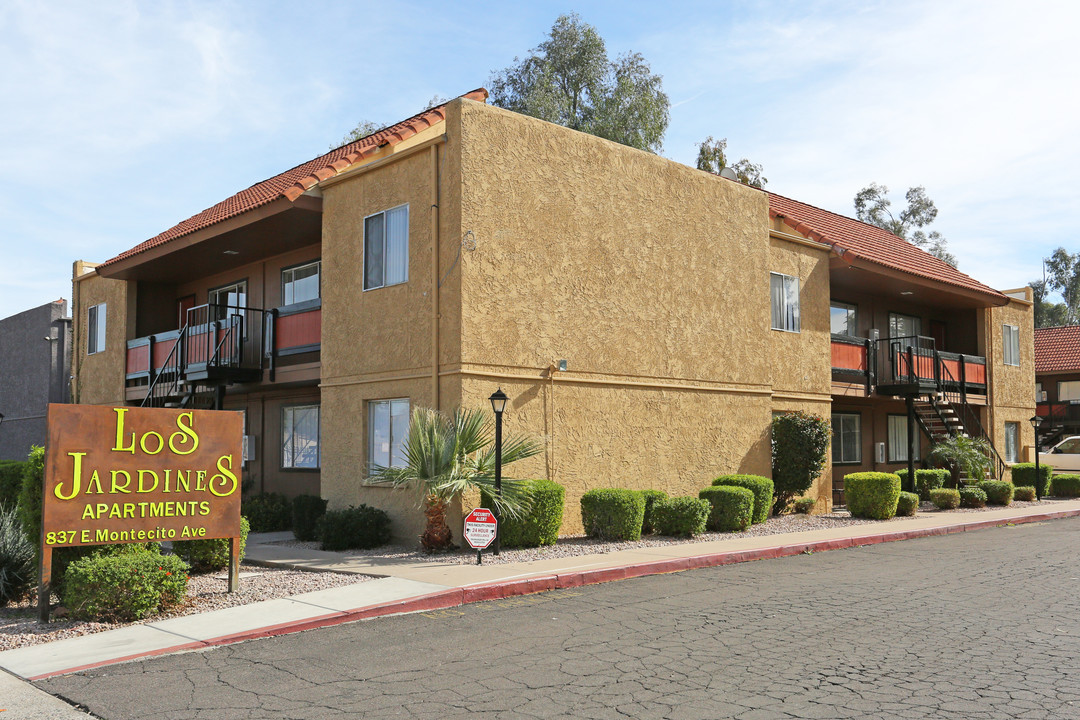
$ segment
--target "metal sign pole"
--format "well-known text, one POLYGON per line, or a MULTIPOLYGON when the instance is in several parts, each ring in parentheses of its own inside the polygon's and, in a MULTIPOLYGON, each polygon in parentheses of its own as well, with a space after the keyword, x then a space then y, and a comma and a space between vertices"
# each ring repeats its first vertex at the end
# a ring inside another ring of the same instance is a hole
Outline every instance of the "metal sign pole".
POLYGON ((38 606, 39 614, 39 622, 46 624, 50 622, 50 602, 52 563, 52 548, 42 543, 41 562, 39 568, 38 606))

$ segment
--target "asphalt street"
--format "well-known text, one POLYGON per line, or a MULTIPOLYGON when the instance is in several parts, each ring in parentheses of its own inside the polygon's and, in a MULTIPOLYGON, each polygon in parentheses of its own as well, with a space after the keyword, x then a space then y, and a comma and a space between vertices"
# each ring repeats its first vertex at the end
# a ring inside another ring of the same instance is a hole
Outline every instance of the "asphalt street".
POLYGON ((109 720, 402 717, 445 718, 799 718, 1080 719, 1080 518, 1002 528, 658 576, 464 606, 449 610, 380 619, 104 668, 39 682, 38 686, 109 720))

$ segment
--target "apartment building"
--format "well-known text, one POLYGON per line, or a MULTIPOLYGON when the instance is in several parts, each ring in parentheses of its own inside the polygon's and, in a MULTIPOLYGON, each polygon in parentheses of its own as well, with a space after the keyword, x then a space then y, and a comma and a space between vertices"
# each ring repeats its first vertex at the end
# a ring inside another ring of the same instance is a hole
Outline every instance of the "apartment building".
POLYGON ((1043 419, 1040 428, 1040 445, 1044 448, 1052 446, 1067 436, 1080 435, 1080 325, 1039 328, 1034 330, 1035 376, 1035 397, 1037 404, 1037 414, 1043 419))

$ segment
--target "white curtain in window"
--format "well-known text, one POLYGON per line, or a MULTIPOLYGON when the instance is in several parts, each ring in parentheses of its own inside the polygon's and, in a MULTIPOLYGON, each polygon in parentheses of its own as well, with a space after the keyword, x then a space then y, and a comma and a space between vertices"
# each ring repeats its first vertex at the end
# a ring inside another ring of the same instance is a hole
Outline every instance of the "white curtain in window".
POLYGON ((408 259, 408 208, 406 206, 386 211, 386 286, 407 281, 408 259))
MULTIPOLYGON (((888 418, 888 453, 890 462, 908 462, 908 447, 907 416, 890 416, 888 418)), ((916 459, 919 455, 919 437, 916 433, 915 441, 916 459)))
POLYGON ((1019 432, 1019 424, 1012 422, 1005 422, 1005 460, 1008 462, 1017 462, 1018 458, 1019 432))
POLYGON ((1080 400, 1080 381, 1060 381, 1058 384, 1058 401, 1063 402, 1065 401, 1080 400))
POLYGON ((403 449, 403 444, 408 432, 409 422, 409 400, 393 400, 391 404, 390 436, 391 466, 396 467, 402 467, 406 464, 403 449))
POLYGON ((380 288, 384 285, 384 213, 367 218, 365 222, 364 239, 365 244, 364 289, 380 288))
POLYGON ((784 329, 783 320, 784 295, 783 280, 783 276, 776 274, 770 275, 771 307, 771 326, 775 329, 784 329))
POLYGON ((373 466, 388 467, 390 462, 390 408, 388 402, 371 402, 370 407, 370 419, 369 464, 373 466))
POLYGON ((785 296, 785 320, 786 324, 785 329, 792 331, 799 331, 800 327, 799 284, 799 278, 784 276, 785 296))

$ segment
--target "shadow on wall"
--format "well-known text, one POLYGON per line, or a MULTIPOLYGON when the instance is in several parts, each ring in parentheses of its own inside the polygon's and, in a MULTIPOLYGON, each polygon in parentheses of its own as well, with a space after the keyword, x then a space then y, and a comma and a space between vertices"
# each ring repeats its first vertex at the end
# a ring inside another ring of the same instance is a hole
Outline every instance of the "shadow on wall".
POLYGON ((753 474, 771 477, 771 424, 765 428, 743 456, 739 466, 739 474, 753 474))

